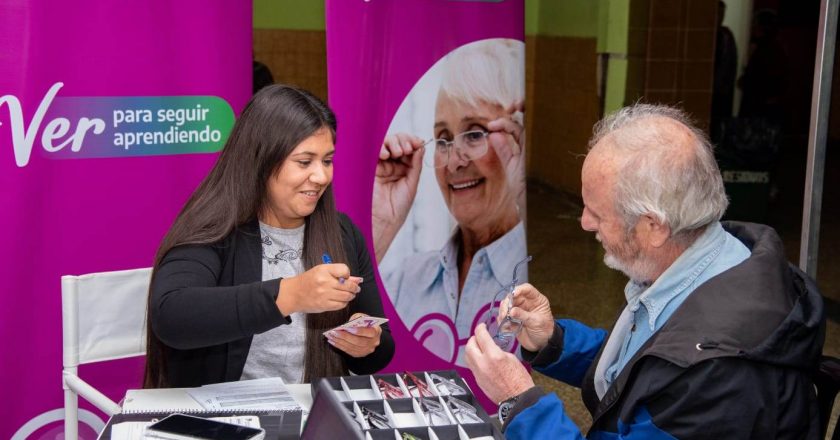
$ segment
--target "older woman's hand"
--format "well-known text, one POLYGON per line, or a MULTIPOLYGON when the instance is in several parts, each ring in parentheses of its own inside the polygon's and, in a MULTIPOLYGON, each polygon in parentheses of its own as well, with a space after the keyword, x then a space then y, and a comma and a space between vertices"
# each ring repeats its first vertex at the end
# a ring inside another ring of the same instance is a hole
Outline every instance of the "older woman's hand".
POLYGON ((372 224, 376 259, 378 263, 383 258, 395 236, 405 221, 416 194, 422 165, 423 147, 423 140, 410 134, 398 133, 386 137, 381 148, 377 165, 373 191, 372 224))
POLYGON ((524 107, 524 102, 516 102, 506 109, 505 116, 489 122, 487 126, 490 133, 489 140, 490 144, 496 151, 505 168, 509 186, 515 195, 519 206, 524 207, 525 198, 525 189, 524 150, 525 146, 524 107))
POLYGON ((524 109, 524 102, 515 102, 505 110, 505 116, 494 120, 488 123, 488 129, 491 134, 490 138, 491 142, 500 154, 506 154, 501 157, 512 157, 520 154, 525 144, 524 109), (513 139, 513 143, 505 142, 506 135, 510 135, 513 139))
MULTIPOLYGON (((377 325, 373 327, 358 327, 347 329, 334 330, 327 333, 327 337, 328 341, 331 345, 355 358, 363 357, 372 353, 380 343, 380 338, 382 331, 381 327, 377 325)), ((361 313, 356 313, 351 317, 351 321, 359 317, 368 315, 361 313)))

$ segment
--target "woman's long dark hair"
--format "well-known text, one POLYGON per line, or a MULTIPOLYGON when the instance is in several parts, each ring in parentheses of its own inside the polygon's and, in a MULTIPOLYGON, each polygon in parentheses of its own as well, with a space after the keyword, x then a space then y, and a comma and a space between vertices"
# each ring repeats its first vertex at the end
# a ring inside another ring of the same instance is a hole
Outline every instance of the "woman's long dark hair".
MULTIPOLYGON (((238 119, 213 169, 191 196, 165 236, 155 257, 153 278, 165 254, 175 247, 188 244, 209 244, 219 242, 243 224, 255 221, 268 202, 267 181, 278 170, 295 147, 320 130, 329 129, 335 140, 336 122, 334 114, 321 100, 304 90, 282 85, 273 85, 260 90, 250 101, 238 119)), ((331 184, 323 193, 313 213, 306 218, 302 260, 306 270, 321 263, 320 256, 328 252, 335 262, 347 262, 331 184)), ((337 311, 306 315, 304 382, 310 382, 313 378, 348 374, 342 355, 327 344, 321 333, 346 321, 349 316, 348 308, 337 311)), ((167 347, 155 336, 147 314, 147 346, 144 388, 168 387, 166 359, 167 347)))

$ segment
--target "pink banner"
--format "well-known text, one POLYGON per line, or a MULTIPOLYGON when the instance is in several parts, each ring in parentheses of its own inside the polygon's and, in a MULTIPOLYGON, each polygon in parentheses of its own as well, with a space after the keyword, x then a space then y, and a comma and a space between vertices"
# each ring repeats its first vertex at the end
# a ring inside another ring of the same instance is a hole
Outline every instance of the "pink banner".
MULTIPOLYGON (((60 438, 63 430, 62 351, 60 276, 151 266, 159 241, 184 202, 212 164, 226 136, 234 117, 246 104, 251 91, 251 3, 199 0, 130 2, 15 0, 0 2, 0 184, 1 188, 0 244, 5 252, 0 271, 4 286, 0 295, 0 335, 5 345, 1 360, 0 393, 4 400, 0 438, 60 438)), ((79 375, 116 402, 128 389, 141 385, 142 358, 82 366, 79 375)), ((85 402, 80 402, 82 422, 98 424, 88 416, 103 417, 85 402)), ((95 438, 92 427, 80 426, 82 438, 95 438)))
MULTIPOLYGON (((387 371, 456 369, 473 384, 473 391, 480 394, 464 360, 464 347, 477 324, 484 322, 494 331, 497 304, 511 284, 527 281, 527 265, 516 265, 526 258, 524 176, 524 0, 471 1, 467 0, 328 0, 326 12, 329 98, 339 122, 334 186, 339 207, 368 233, 378 262, 380 290, 396 343, 396 354, 387 371)), ((518 351, 513 337, 504 350, 518 351)), ((492 403, 480 396, 489 410, 495 410, 492 403)))

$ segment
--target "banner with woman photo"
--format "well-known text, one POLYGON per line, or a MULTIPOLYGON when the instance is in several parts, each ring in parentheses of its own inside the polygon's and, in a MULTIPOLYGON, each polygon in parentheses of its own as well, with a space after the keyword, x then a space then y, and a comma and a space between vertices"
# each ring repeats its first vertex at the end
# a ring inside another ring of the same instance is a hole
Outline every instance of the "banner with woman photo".
POLYGON ((472 381, 464 359, 464 348, 478 323, 487 323, 503 348, 516 353, 515 330, 507 333, 496 324, 498 304, 513 285, 527 281, 527 253, 525 235, 525 152, 524 111, 525 85, 524 4, 522 0, 481 1, 425 0, 384 1, 326 1, 329 98, 339 120, 335 190, 340 208, 369 230, 378 266, 385 307, 398 348, 389 371, 455 369, 472 381))
MULTIPOLYGON (((0 3, 0 206, 0 240, 5 254, 0 265, 0 337, 5 345, 1 356, 0 394, 3 400, 0 439, 55 439, 64 437, 64 406, 62 384, 62 276, 150 267, 163 235, 186 200, 214 162, 238 114, 251 96, 251 3, 201 0, 132 2, 13 0, 0 3)), ((143 377, 143 357, 81 365, 79 375, 112 400, 120 401, 128 388, 140 388, 143 377)), ((108 418, 82 398, 79 404, 80 438, 93 439, 108 418)))

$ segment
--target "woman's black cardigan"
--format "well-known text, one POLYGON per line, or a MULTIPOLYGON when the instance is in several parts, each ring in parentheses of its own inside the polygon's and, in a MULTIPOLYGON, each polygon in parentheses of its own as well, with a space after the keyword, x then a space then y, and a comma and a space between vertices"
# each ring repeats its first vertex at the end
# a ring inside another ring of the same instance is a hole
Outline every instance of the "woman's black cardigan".
MULTIPOLYGON (((239 227, 223 240, 211 245, 185 245, 174 248, 165 255, 153 277, 149 315, 154 333, 166 345, 165 358, 169 387, 193 387, 213 383, 240 380, 253 336, 292 321, 280 313, 275 303, 279 289, 280 279, 262 281, 261 242, 257 221, 239 227)), ((340 222, 344 248, 352 275, 364 277, 360 292, 349 305, 351 315, 357 312, 380 317, 384 314, 370 258, 362 234, 346 215, 340 214, 340 222)), ((342 352, 348 369, 357 374, 370 374, 386 366, 394 354, 394 342, 387 325, 382 325, 381 343, 372 354, 362 358, 354 358, 342 352)))

